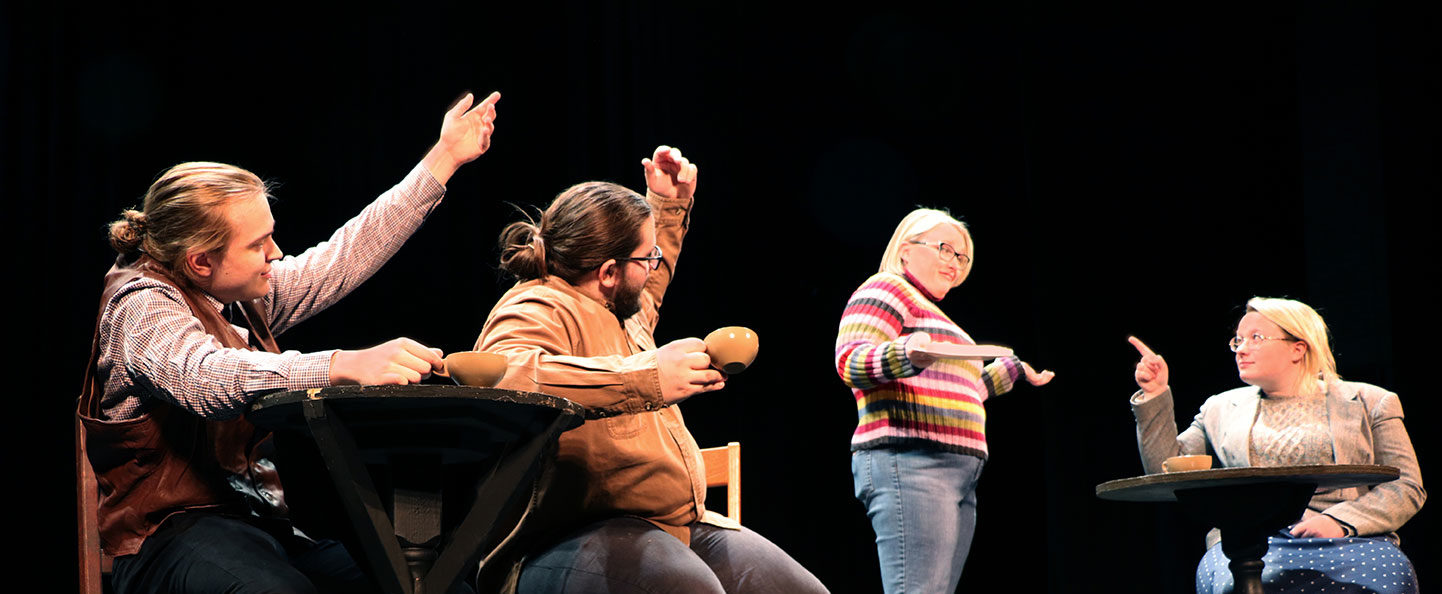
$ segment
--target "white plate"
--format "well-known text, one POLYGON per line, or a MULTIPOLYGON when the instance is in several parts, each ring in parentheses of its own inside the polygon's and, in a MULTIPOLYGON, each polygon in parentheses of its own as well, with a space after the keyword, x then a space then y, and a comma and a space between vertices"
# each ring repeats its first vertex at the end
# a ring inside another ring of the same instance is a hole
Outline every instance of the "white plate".
POLYGON ((1013 349, 992 345, 969 345, 950 343, 934 342, 917 351, 939 358, 958 359, 990 359, 1014 356, 1013 349))

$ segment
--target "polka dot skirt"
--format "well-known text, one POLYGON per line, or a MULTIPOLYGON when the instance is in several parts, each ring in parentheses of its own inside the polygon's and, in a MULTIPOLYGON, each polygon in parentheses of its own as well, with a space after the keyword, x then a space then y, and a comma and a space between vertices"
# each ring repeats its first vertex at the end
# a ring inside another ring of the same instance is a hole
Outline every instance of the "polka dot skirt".
MULTIPOLYGON (((1368 538, 1294 538, 1273 536, 1268 539, 1268 551, 1263 558, 1264 566, 1262 578, 1264 588, 1267 593, 1404 593, 1415 594, 1418 590, 1412 564, 1401 551, 1387 540, 1368 538)), ((1210 548, 1197 567, 1196 583, 1197 593, 1230 593, 1233 589, 1233 580, 1228 564, 1219 544, 1210 548)))

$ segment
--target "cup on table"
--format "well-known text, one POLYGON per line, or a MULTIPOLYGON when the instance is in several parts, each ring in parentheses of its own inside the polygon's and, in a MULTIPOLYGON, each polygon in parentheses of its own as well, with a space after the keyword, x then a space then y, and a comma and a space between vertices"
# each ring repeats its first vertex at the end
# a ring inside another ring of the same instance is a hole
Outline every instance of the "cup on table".
POLYGON ((1164 460, 1162 464, 1164 472, 1181 472, 1203 470, 1211 469, 1212 463, 1212 457, 1209 455, 1184 455, 1170 457, 1164 460))

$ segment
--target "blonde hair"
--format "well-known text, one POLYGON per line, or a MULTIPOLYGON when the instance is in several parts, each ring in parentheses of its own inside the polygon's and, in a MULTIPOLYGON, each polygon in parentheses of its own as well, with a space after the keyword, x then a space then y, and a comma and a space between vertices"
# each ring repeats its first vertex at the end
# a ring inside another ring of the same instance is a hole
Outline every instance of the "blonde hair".
POLYGON ((236 166, 210 162, 188 162, 172 167, 160 175, 147 191, 140 210, 127 210, 109 226, 109 242, 123 256, 132 257, 139 253, 148 255, 170 271, 179 273, 193 281, 192 272, 183 264, 187 254, 195 250, 210 251, 224 247, 228 241, 231 229, 222 206, 232 199, 261 195, 270 198, 268 186, 255 174, 236 166))
POLYGON ((965 253, 969 259, 965 264, 958 262, 960 270, 953 286, 958 285, 968 277, 975 262, 975 250, 971 236, 965 224, 954 218, 946 211, 925 208, 912 211, 897 226, 890 241, 886 247, 879 271, 905 276, 905 269, 900 256, 901 247, 907 242, 914 239, 940 225, 951 225, 958 229, 965 242, 965 246, 954 246, 959 253, 965 253))
POLYGON ((1319 390, 1318 379, 1324 385, 1339 381, 1341 377, 1337 374, 1335 359, 1331 349, 1329 331, 1321 316, 1311 307, 1301 302, 1289 299, 1254 297, 1247 302, 1246 312, 1255 312, 1282 328, 1285 332, 1305 344, 1308 348, 1302 362, 1302 371, 1294 388, 1298 394, 1313 394, 1319 390))

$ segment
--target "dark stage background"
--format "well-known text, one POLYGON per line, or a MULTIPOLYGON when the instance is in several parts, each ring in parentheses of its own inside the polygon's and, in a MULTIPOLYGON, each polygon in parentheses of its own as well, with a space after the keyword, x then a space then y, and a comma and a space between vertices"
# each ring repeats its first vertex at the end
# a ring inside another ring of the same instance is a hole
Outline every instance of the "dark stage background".
MULTIPOLYGON (((1317 306, 1332 326, 1341 374, 1400 392, 1427 483, 1440 485, 1434 386, 1439 202, 1438 30, 1436 18, 1411 6, 1311 2, 1157 9, 1150 2, 1078 3, 1040 1, 937 7, 891 3, 855 10, 776 3, 427 5, 265 10, 246 4, 166 9, 4 5, 2 185, 24 273, 12 278, 19 320, 39 320, 41 370, 11 370, 42 389, 11 387, 11 414, 27 415, 12 451, 30 461, 6 483, 23 503, 28 533, 43 535, 27 563, 52 565, 62 587, 72 567, 71 409, 87 349, 101 276, 112 258, 103 230, 164 168, 187 159, 234 162, 276 182, 277 240, 292 254, 314 244, 406 173, 434 141, 445 106, 464 89, 504 92, 492 151, 457 174, 440 209, 386 268, 340 304, 280 338, 290 349, 361 348, 402 334, 449 351, 469 348, 504 283, 495 271, 495 235, 516 214, 506 203, 542 205, 572 182, 602 178, 641 188, 639 160, 661 143, 679 146, 702 168, 694 221, 658 333, 662 342, 737 323, 755 328, 764 344, 757 364, 722 391, 683 404, 689 426, 702 444, 744 443, 746 521, 810 567, 835 593, 880 591, 872 531, 851 491, 847 442, 856 419, 850 396, 831 368, 835 324, 851 291, 875 269, 894 225, 915 205, 946 207, 971 225, 979 251, 974 274, 943 305, 978 341, 1005 344, 1058 378, 1044 389, 1026 387, 988 403, 991 458, 981 484, 978 532, 961 588, 966 591, 1189 592, 1205 529, 1166 505, 1113 504, 1093 497, 1095 484, 1141 473, 1127 399, 1136 354, 1125 338, 1134 332, 1168 358, 1183 421, 1211 394, 1240 385, 1225 344, 1249 296, 1290 296, 1317 306)), ((1442 584, 1435 501, 1403 529, 1404 547, 1430 588, 1442 584)))

